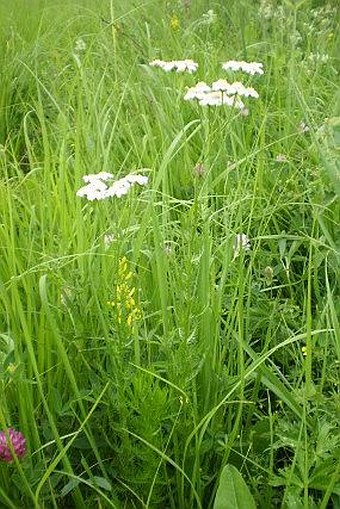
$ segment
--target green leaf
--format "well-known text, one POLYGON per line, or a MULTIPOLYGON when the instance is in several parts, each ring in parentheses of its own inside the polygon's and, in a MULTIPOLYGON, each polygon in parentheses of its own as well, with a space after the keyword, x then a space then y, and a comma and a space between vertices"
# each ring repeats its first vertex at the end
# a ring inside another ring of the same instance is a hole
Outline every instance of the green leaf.
POLYGON ((63 488, 60 493, 60 497, 64 497, 67 495, 77 487, 81 481, 80 480, 75 478, 76 479, 71 479, 63 488))
POLYGON ((256 509, 255 502, 247 486, 238 470, 232 465, 227 465, 223 468, 214 504, 213 509, 256 509))
POLYGON ((101 488, 108 491, 111 491, 112 488, 111 485, 105 478, 97 476, 94 476, 93 480, 96 485, 101 488))

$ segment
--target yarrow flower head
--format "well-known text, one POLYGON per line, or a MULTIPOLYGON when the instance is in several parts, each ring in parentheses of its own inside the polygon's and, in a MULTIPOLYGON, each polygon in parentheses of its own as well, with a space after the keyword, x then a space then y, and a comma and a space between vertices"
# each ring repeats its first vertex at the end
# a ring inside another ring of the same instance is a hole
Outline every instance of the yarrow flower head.
POLYGON ((207 12, 203 13, 203 15, 198 19, 192 23, 192 29, 196 29, 202 26, 208 26, 216 22, 217 20, 217 16, 214 10, 210 8, 207 12))
POLYGON ((217 91, 221 91, 229 95, 237 95, 247 97, 259 98, 259 94, 254 88, 250 87, 246 87, 240 82, 235 82, 231 84, 227 81, 222 79, 215 81, 212 85, 212 90, 217 91))
POLYGON ((225 105, 236 108, 241 110, 241 112, 249 113, 245 105, 240 98, 242 96, 247 97, 260 98, 258 93, 253 87, 245 87, 242 83, 238 82, 230 83, 223 78, 212 83, 211 87, 204 82, 199 82, 194 86, 188 89, 184 96, 184 100, 198 100, 200 106, 220 106, 225 105))
POLYGON ((108 233, 104 235, 103 239, 105 248, 108 248, 117 240, 114 234, 110 233, 108 233))
POLYGON ((273 17, 274 13, 274 7, 270 0, 261 0, 259 10, 259 17, 262 19, 270 20, 273 17))
POLYGON ((157 59, 150 62, 149 65, 153 67, 158 67, 162 69, 167 72, 175 70, 178 73, 182 72, 186 72, 193 73, 197 71, 198 67, 198 63, 197 63, 190 59, 183 60, 165 61, 157 59))
POLYGON ((303 121, 301 121, 299 125, 299 130, 301 134, 304 134, 309 132, 310 131, 310 127, 303 121))
POLYGON ((229 96, 221 91, 212 91, 205 94, 199 101, 199 105, 204 106, 220 106, 225 105, 236 108, 241 110, 245 108, 245 104, 236 96, 229 96))
POLYGON ((215 23, 217 20, 217 16, 213 9, 209 9, 207 12, 202 15, 202 18, 200 24, 209 25, 215 23))
POLYGON ((77 52, 82 52, 86 50, 86 44, 84 40, 80 37, 76 39, 75 44, 74 51, 77 52))
POLYGON ((206 93, 208 93, 212 91, 211 87, 206 84, 206 83, 202 81, 197 83, 194 87, 190 87, 187 91, 184 97, 184 100, 202 99, 206 93))
POLYGON ((251 75, 260 74, 260 75, 264 74, 263 65, 262 63, 252 62, 238 61, 230 60, 221 65, 224 70, 239 71, 239 70, 251 75))
POLYGON ((324 64, 328 63, 329 59, 330 58, 328 54, 324 53, 320 53, 319 52, 315 53, 310 53, 308 56, 308 61, 314 63, 324 64))
POLYGON ((126 194, 133 185, 137 183, 142 186, 147 185, 148 181, 148 177, 143 175, 134 174, 130 174, 118 180, 114 181, 114 177, 111 173, 105 172, 101 172, 97 174, 91 174, 83 176, 83 181, 88 184, 77 191, 76 195, 80 197, 86 197, 89 201, 100 200, 116 196, 118 198, 126 194))
POLYGON ((12 463, 14 459, 12 452, 13 451, 17 458, 20 459, 26 454, 26 440, 23 434, 19 431, 14 430, 13 428, 10 428, 6 431, 0 432, 0 460, 8 463, 12 463), (10 443, 12 446, 11 448, 10 443))
POLYGON ((288 159, 286 155, 282 154, 278 154, 275 158, 275 162, 282 163, 284 163, 288 162, 288 159))

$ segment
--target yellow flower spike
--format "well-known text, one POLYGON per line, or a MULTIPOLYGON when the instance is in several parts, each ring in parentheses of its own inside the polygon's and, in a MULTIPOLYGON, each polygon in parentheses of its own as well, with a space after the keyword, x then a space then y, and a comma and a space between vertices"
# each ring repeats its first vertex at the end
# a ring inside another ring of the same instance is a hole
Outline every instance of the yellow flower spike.
POLYGON ((124 274, 127 270, 127 258, 124 256, 123 258, 119 260, 119 265, 118 270, 120 274, 124 274))
POLYGON ((122 300, 126 300, 127 294, 128 294, 128 290, 125 286, 121 289, 120 296, 120 297, 122 300))
POLYGON ((142 314, 140 308, 135 308, 133 312, 134 312, 135 319, 136 321, 141 319, 142 318, 142 314))
POLYGON ((178 30, 180 27, 180 22, 178 16, 175 14, 174 13, 171 17, 170 22, 170 28, 174 31, 178 30))
POLYGON ((124 256, 118 261, 118 281, 115 287, 115 302, 113 300, 111 305, 115 308, 117 321, 120 325, 125 323, 129 328, 132 328, 137 320, 141 319, 142 315, 141 311, 134 297, 136 289, 131 283, 131 279, 133 279, 134 273, 129 270, 129 264, 128 259, 124 256))
POLYGON ((304 346, 301 348, 302 354, 303 356, 307 356, 307 348, 308 347, 304 346))

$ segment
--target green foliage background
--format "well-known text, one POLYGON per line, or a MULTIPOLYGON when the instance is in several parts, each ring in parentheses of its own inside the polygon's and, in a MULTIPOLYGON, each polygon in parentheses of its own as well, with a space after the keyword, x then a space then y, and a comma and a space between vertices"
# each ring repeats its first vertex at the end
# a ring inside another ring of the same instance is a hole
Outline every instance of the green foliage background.
POLYGON ((339 9, 337 2, 293 1, 151 1, 93 0, 54 2, 47 0, 0 2, 0 428, 15 427, 26 435, 29 452, 23 461, 0 465, 0 505, 5 508, 213 508, 221 471, 228 463, 239 469, 257 505, 262 508, 338 508, 340 495, 339 388, 340 337, 339 248, 340 217, 339 196, 339 9), (182 98, 188 86, 227 77, 255 87, 261 98, 247 100, 248 117, 228 108, 203 108, 182 98), (109 171, 118 178, 142 168, 150 183, 119 199, 90 202, 75 196, 85 174, 109 171), (131 325, 117 316, 118 286, 126 282, 133 289, 139 319, 131 325), (191 58, 200 64, 196 75, 165 73, 148 65, 156 57, 166 60, 191 58), (264 62, 264 76, 228 75, 220 66, 229 59, 264 62), (248 235, 251 249, 234 250, 239 234, 248 235), (127 260, 126 272, 119 269, 123 257, 127 260))

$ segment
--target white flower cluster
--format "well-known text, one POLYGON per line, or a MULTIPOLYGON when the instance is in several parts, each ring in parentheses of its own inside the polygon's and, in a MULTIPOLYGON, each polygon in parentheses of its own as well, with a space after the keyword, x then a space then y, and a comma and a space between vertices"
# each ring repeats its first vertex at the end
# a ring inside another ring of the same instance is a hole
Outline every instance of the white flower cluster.
POLYGON ((220 106, 224 105, 236 108, 241 110, 245 110, 245 104, 236 96, 229 96, 221 91, 213 91, 206 93, 199 101, 200 106, 220 106))
POLYGON ((238 61, 231 60, 227 62, 225 62, 221 67, 225 70, 237 71, 239 70, 251 75, 260 74, 260 75, 264 74, 263 65, 264 64, 256 62, 252 62, 238 61))
POLYGON ((165 61, 157 59, 149 63, 150 66, 155 67, 159 67, 163 69, 163 70, 167 72, 175 70, 177 73, 182 72, 186 72, 193 73, 197 71, 198 67, 198 63, 197 63, 190 59, 173 61, 165 61))
POLYGON ((259 98, 259 94, 254 88, 250 87, 246 87, 240 82, 235 82, 231 84, 226 80, 221 79, 212 83, 212 90, 216 91, 219 90, 224 92, 229 95, 236 95, 247 97, 259 98))
POLYGON ((326 64, 329 60, 329 55, 325 53, 321 53, 317 52, 318 53, 310 53, 308 56, 308 60, 313 63, 315 63, 326 64))
POLYGON ((246 234, 242 233, 235 235, 233 250, 234 252, 234 259, 241 254, 242 251, 248 251, 251 249, 251 245, 250 240, 246 234))
POLYGON ((299 130, 301 134, 304 134, 309 132, 310 131, 310 127, 303 121, 301 121, 299 125, 299 130))
POLYGON ((258 92, 253 87, 246 87, 240 82, 235 82, 231 84, 223 78, 212 83, 211 87, 204 82, 198 82, 195 86, 188 89, 184 97, 184 100, 192 100, 197 99, 201 106, 216 106, 225 105, 237 108, 241 110, 245 110, 245 104, 241 101, 240 96, 258 98, 259 96, 258 92))
POLYGON ((91 174, 83 176, 83 181, 88 184, 79 189, 76 194, 79 197, 86 197, 89 201, 100 200, 116 196, 119 197, 125 195, 134 184, 147 185, 148 181, 148 177, 146 176, 134 174, 130 174, 116 181, 113 181, 114 176, 110 173, 106 172, 101 172, 97 174, 91 174), (107 181, 111 181, 108 186, 107 181))
POLYGON ((266 20, 269 20, 273 17, 274 13, 274 7, 270 0, 261 0, 259 10, 259 17, 266 20))
POLYGON ((202 81, 203 82, 198 82, 194 87, 190 87, 187 91, 184 97, 184 100, 191 100, 196 99, 200 100, 201 99, 207 94, 211 92, 211 87, 206 84, 206 83, 202 81))
POLYGON ((86 44, 84 40, 80 37, 76 39, 74 49, 75 52, 82 52, 86 50, 86 44))
POLYGON ((203 13, 202 17, 193 24, 194 27, 196 28, 200 26, 206 25, 210 25, 216 22, 217 20, 217 16, 214 10, 213 9, 209 9, 206 13, 203 13))

